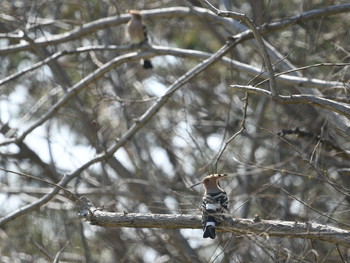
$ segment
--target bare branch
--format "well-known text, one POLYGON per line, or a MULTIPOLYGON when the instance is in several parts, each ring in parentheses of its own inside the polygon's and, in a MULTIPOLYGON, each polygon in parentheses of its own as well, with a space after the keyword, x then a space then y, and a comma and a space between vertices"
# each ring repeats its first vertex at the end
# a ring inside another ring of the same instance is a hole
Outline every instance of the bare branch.
MULTIPOLYGON (((350 247, 350 232, 339 228, 313 223, 303 223, 287 221, 271 220, 252 219, 234 218, 231 223, 227 221, 216 229, 223 232, 231 232, 241 234, 253 234, 261 236, 271 236, 293 238, 301 238, 315 240, 320 240, 350 247)), ((104 227, 121 227, 144 228, 180 229, 202 229, 201 219, 201 215, 166 214, 151 214, 129 213, 116 213, 94 210, 91 214, 87 214, 83 217, 93 225, 104 227)))
MULTIPOLYGON (((278 102, 286 104, 308 104, 319 107, 327 109, 331 111, 336 112, 350 119, 350 106, 346 104, 323 98, 318 97, 314 95, 304 94, 293 94, 288 96, 279 95, 273 98, 278 102)), ((250 86, 235 85, 231 85, 231 88, 238 90, 257 94, 262 95, 269 97, 273 97, 271 92, 266 90, 250 86)))
POLYGON ((329 6, 324 7, 317 9, 307 11, 301 14, 277 21, 272 22, 261 26, 258 28, 260 29, 262 34, 269 32, 269 30, 273 28, 274 32, 276 30, 282 29, 293 24, 297 24, 304 21, 312 19, 321 18, 319 17, 329 16, 345 12, 349 12, 350 10, 350 3, 345 3, 347 4, 340 4, 329 6))
MULTIPOLYGON (((38 46, 42 46, 44 47, 50 45, 55 45, 80 38, 86 35, 91 34, 96 31, 112 25, 119 25, 127 22, 131 15, 124 15, 104 18, 84 24, 70 31, 64 33, 51 36, 45 36, 37 39, 33 42, 38 46)), ((31 47, 31 43, 21 43, 19 44, 13 45, 2 48, 0 48, 0 54, 2 55, 29 50, 31 47)))

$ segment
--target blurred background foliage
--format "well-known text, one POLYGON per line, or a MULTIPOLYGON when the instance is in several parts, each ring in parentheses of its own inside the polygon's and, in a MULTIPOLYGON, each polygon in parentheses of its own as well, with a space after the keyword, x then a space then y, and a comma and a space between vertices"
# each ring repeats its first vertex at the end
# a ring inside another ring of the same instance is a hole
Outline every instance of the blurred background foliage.
MULTIPOLYGON (((279 104, 267 98, 234 91, 228 87, 233 84, 247 85, 259 83, 263 78, 220 63, 216 63, 184 85, 147 124, 110 159, 92 166, 66 186, 72 191, 85 196, 109 211, 151 213, 198 214, 203 191, 199 188, 189 192, 186 187, 210 173, 225 172, 232 176, 222 184, 230 198, 230 210, 235 217, 252 217, 257 213, 262 218, 328 224, 348 229, 349 196, 331 185, 329 181, 349 192, 349 120, 312 106, 279 104), (217 156, 227 140, 241 128, 246 103, 245 130, 228 144, 216 166, 217 156), (310 208, 297 201, 304 201, 310 208)), ((348 260, 348 250, 325 242, 261 236, 222 234, 214 241, 202 239, 201 230, 123 229, 108 229, 93 227, 79 219, 72 203, 62 192, 45 205, 0 227, 0 262, 52 262, 59 252, 61 262, 288 262, 339 262, 341 256, 348 260)), ((112 69, 86 87, 49 120, 29 134, 23 142, 0 147, 0 164, 3 168, 24 172, 57 183, 63 173, 70 173, 117 141, 173 82, 202 61, 188 57, 158 56, 152 58, 154 70, 144 70, 138 62, 129 62, 112 69)), ((161 13, 163 8, 178 7, 201 7, 199 1, 132 1, 100 0, 42 1, 2 0, 0 4, 0 48, 4 50, 27 41, 69 32, 98 19, 126 14, 129 9, 150 10, 161 13)), ((9 128, 17 135, 46 112, 76 83, 108 61, 126 53, 109 49, 68 54, 0 86, 0 142, 10 137, 9 128)), ((287 65, 296 68, 319 63, 350 63, 349 13, 344 13, 303 22, 264 35, 264 39, 284 58, 280 61, 273 59, 278 73, 287 65)), ((229 36, 241 32, 235 24, 229 30, 213 19, 204 15, 200 17, 174 11, 174 15, 160 16, 149 14, 145 20, 152 44, 215 53, 226 41, 229 36)), ((30 50, 2 53, 0 66, 1 80, 57 52, 96 45, 128 45, 124 35, 124 25, 104 27, 74 40, 43 46, 33 45, 30 50)), ((245 13, 258 25, 282 19, 314 9, 348 2, 331 0, 321 1, 232 0, 226 1, 233 11, 245 13)), ((0 171, 0 215, 4 216, 27 204, 34 202, 49 190, 48 185, 0 171)), ((343 87, 328 87, 318 91, 325 97, 348 103, 349 66, 320 66, 299 71, 293 75, 343 83, 343 87)), ((262 69, 262 59, 253 41, 247 39, 225 56, 231 59, 262 69)), ((279 92, 286 95, 300 93, 300 84, 296 81, 292 84, 277 83, 279 92)), ((212 1, 213 5, 224 7, 223 1, 212 1)), ((267 82, 259 87, 269 88, 267 82)))

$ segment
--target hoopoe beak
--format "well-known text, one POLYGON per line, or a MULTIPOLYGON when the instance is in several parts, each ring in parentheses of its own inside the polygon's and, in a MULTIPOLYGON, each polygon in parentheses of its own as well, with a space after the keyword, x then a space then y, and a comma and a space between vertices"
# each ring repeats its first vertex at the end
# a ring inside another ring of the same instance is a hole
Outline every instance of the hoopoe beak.
POLYGON ((202 184, 202 182, 199 182, 194 184, 191 186, 187 188, 190 189, 200 184, 202 184))

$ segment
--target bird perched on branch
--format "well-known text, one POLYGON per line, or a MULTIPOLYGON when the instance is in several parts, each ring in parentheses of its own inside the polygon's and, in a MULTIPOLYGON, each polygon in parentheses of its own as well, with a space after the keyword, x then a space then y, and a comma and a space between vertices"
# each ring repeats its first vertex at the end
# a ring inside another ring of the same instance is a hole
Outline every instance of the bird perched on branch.
POLYGON ((190 188, 200 184, 204 184, 205 191, 202 202, 203 214, 202 218, 203 230, 204 231, 203 236, 204 238, 208 238, 214 239, 216 236, 215 227, 220 225, 221 220, 223 217, 222 213, 229 212, 227 207, 228 203, 228 198, 227 194, 221 187, 219 181, 221 179, 227 177, 227 174, 212 174, 205 177, 202 182, 197 183, 191 186, 190 188))
MULTIPOLYGON (((148 41, 148 40, 146 28, 142 21, 142 17, 139 11, 135 10, 130 10, 129 13, 131 14, 131 18, 128 23, 127 23, 125 32, 131 43, 137 45, 141 45, 149 42, 148 41)), ((147 59, 143 59, 143 66, 145 69, 149 69, 153 68, 151 61, 147 59)))

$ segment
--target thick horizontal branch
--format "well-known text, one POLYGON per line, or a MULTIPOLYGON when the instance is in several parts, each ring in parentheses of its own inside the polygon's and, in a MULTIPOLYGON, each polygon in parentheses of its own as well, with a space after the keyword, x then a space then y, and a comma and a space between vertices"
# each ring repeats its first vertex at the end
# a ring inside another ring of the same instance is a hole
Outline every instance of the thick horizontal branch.
MULTIPOLYGON (((303 223, 288 221, 270 220, 252 219, 234 218, 217 227, 218 231, 227 232, 231 232, 241 234, 252 234, 266 236, 270 236, 294 238, 300 238, 318 240, 340 244, 341 245, 350 246, 350 232, 336 227, 313 223, 303 223)), ((182 229, 202 229, 201 220, 201 215, 166 214, 150 214, 128 213, 115 213, 89 209, 93 212, 79 214, 93 225, 104 227, 121 227, 144 228, 182 229)))

